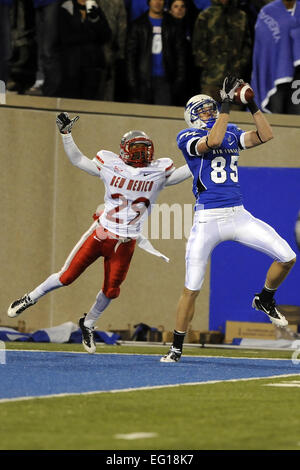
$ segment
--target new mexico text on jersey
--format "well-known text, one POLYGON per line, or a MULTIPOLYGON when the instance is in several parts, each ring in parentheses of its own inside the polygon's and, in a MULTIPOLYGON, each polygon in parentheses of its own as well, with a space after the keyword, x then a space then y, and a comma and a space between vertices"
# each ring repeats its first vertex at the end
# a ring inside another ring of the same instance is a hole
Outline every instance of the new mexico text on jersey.
POLYGON ((164 158, 158 159, 152 162, 146 167, 136 168, 126 164, 115 153, 105 150, 101 150, 93 160, 99 172, 99 176, 105 185, 105 208, 103 213, 100 218, 101 225, 106 229, 123 237, 137 238, 142 230, 143 223, 150 213, 159 193, 164 187, 168 177, 174 170, 174 166, 172 160, 168 158, 164 158))

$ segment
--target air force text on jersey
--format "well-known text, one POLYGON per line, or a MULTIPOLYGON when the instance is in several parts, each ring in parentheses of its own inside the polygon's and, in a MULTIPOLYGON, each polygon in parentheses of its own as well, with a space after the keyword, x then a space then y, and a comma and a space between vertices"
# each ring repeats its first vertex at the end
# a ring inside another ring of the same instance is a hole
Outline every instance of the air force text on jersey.
POLYGON ((242 196, 238 179, 238 171, 237 166, 240 150, 245 149, 244 140, 244 136, 245 132, 233 124, 229 124, 221 146, 204 154, 198 154, 196 147, 198 140, 208 135, 211 129, 199 129, 193 128, 181 130, 177 137, 177 143, 193 175, 193 192, 196 199, 195 209, 201 208, 208 209, 237 206, 242 205, 242 196))

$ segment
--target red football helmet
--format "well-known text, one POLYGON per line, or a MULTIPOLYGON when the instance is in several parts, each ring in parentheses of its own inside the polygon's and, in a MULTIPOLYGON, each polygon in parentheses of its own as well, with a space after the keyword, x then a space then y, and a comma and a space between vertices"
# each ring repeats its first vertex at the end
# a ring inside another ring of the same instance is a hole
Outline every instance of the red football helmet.
POLYGON ((145 167, 153 160, 154 148, 153 142, 151 140, 143 131, 133 130, 128 132, 122 137, 120 147, 120 157, 125 163, 134 167, 145 167))

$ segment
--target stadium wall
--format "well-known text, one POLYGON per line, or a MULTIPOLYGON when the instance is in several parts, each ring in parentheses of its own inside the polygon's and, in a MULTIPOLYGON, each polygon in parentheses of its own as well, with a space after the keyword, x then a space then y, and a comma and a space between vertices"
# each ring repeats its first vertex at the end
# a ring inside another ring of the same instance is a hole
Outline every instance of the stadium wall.
MULTIPOLYGON (((9 303, 32 289, 50 274, 59 270, 73 247, 92 222, 92 215, 96 207, 103 202, 104 190, 101 182, 71 165, 65 154, 55 122, 57 112, 68 111, 71 115, 80 114, 80 119, 73 131, 75 141, 84 154, 91 158, 101 149, 108 149, 118 153, 120 138, 127 131, 134 128, 145 130, 154 140, 156 157, 172 157, 176 166, 185 164, 176 145, 176 135, 185 125, 182 108, 46 98, 12 95, 7 95, 6 104, 0 106, 1 166, 1 207, 2 225, 0 234, 1 256, 0 326, 17 326, 17 319, 8 319, 6 313, 9 303)), ((175 211, 175 226, 182 215, 182 235, 174 230, 174 215, 170 211, 171 229, 170 239, 163 239, 161 226, 158 239, 151 237, 151 222, 148 228, 149 237, 155 247, 170 258, 170 264, 137 248, 126 280, 122 287, 120 297, 113 301, 98 323, 98 329, 133 329, 134 325, 142 322, 154 327, 163 327, 166 331, 174 328, 176 305, 184 283, 184 257, 186 238, 191 222, 193 198, 190 179, 180 185, 164 189, 156 203, 175 211)), ((49 294, 19 318, 25 321, 27 330, 56 326, 69 320, 76 323, 79 317, 89 309, 102 285, 103 265, 100 259, 70 286, 49 294)), ((299 166, 299 141, 300 117, 272 115, 267 117, 273 126, 275 139, 264 146, 241 153, 240 166, 257 167, 295 168, 299 166)), ((207 330, 209 326, 210 284, 210 266, 208 266, 205 282, 197 303, 196 315, 191 326, 195 329, 207 330)), ((231 121, 248 130, 252 128, 252 118, 248 113, 231 112, 231 121)))

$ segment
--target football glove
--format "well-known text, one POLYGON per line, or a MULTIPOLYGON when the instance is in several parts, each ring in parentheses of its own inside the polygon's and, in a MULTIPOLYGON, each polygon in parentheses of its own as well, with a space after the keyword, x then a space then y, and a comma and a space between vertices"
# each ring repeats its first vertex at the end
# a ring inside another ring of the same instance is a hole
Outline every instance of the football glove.
POLYGON ((224 101, 228 101, 232 102, 234 98, 234 95, 235 91, 238 87, 243 81, 234 77, 230 75, 224 78, 222 90, 221 88, 220 92, 221 100, 224 101))
POLYGON ((59 129, 60 133, 66 134, 67 133, 71 133, 72 128, 75 123, 79 118, 79 116, 74 117, 76 118, 70 119, 68 113, 64 112, 58 115, 56 119, 56 123, 59 129))

